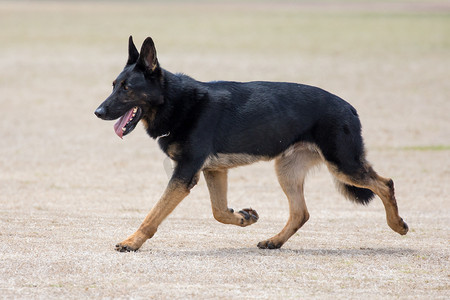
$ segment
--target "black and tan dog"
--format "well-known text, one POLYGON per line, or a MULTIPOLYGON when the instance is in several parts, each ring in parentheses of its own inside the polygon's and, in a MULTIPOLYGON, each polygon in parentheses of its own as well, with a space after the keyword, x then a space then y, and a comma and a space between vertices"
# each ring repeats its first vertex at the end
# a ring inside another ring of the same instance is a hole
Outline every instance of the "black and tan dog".
POLYGON ((139 54, 130 36, 128 60, 124 69, 113 83, 113 93, 94 111, 98 117, 105 120, 119 119, 115 126, 115 131, 120 138, 131 132, 139 121, 143 122, 149 135, 158 141, 161 148, 177 165, 164 193, 136 232, 115 247, 119 251, 134 251, 155 234, 159 225, 190 192, 203 172, 210 193, 213 215, 219 222, 246 227, 258 220, 258 214, 253 209, 246 209, 236 212, 227 206, 227 169, 263 160, 275 160, 275 169, 280 184, 289 201, 290 217, 280 233, 258 244, 259 248, 280 248, 309 218, 303 192, 305 176, 311 168, 323 162, 334 177, 339 190, 349 199, 365 205, 377 194, 384 204, 388 225, 395 231, 404 236, 409 228, 399 215, 392 180, 381 177, 375 172, 365 158, 360 122, 356 111, 350 104, 338 97, 319 88, 300 84, 279 82, 199 82, 185 75, 172 73, 161 68, 157 59, 155 45, 150 37, 145 40, 139 54))

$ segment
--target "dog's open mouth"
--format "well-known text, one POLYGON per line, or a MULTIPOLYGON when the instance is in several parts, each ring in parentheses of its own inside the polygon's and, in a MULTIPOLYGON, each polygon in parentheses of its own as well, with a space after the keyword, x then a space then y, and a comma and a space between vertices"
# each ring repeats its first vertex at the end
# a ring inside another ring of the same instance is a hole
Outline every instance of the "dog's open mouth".
POLYGON ((116 134, 121 138, 129 133, 134 129, 141 118, 142 110, 138 107, 134 107, 128 111, 122 116, 119 119, 115 124, 114 127, 116 134))

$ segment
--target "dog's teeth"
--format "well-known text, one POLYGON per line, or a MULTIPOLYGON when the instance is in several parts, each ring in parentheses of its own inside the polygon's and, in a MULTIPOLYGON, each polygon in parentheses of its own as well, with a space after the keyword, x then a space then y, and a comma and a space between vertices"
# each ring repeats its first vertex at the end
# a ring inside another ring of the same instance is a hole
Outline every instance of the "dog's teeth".
POLYGON ((132 117, 135 117, 135 113, 134 114, 133 112, 132 117))
POLYGON ((135 114, 137 112, 137 108, 134 108, 133 111, 135 114))
POLYGON ((127 130, 126 129, 124 126, 122 129, 123 132, 127 130))

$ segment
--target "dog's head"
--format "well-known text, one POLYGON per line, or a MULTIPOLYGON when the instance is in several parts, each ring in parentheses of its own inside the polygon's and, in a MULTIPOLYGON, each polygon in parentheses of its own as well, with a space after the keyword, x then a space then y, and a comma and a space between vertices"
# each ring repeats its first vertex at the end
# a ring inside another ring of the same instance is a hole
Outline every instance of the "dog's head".
POLYGON ((116 134, 121 138, 132 131, 143 117, 150 113, 152 109, 163 104, 164 100, 162 92, 162 71, 157 60, 156 51, 153 40, 149 37, 145 40, 139 53, 134 44, 130 35, 128 48, 129 54, 126 65, 123 70, 113 82, 113 90, 111 94, 95 111, 95 115, 104 120, 112 120, 119 119, 114 126, 116 134))

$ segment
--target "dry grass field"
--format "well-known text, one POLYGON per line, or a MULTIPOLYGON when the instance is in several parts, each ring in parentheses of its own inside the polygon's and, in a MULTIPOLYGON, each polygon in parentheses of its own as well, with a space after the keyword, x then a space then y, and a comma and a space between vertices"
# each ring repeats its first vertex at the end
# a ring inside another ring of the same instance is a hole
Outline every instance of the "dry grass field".
POLYGON ((450 299, 450 5, 448 1, 399 1, 376 3, 361 0, 352 2, 226 2, 215 1, 183 2, 78 2, 0 1, 0 298, 57 298, 254 299, 450 299), (164 156, 140 126, 122 141, 114 134, 113 123, 98 120, 92 112, 110 93, 112 81, 126 63, 127 39, 131 33, 139 45, 148 35, 155 39, 161 65, 170 71, 186 73, 199 80, 262 80, 299 82, 323 87, 352 103, 359 110, 369 158, 379 173, 394 178, 401 215, 411 227, 407 236, 401 236, 388 229, 381 201, 377 198, 367 207, 353 205, 337 193, 325 168, 319 169, 307 179, 306 196, 311 220, 279 250, 259 250, 255 244, 279 232, 288 218, 288 206, 273 171, 273 163, 268 162, 231 170, 229 182, 229 203, 235 210, 251 206, 260 214, 259 222, 245 229, 219 224, 212 216, 204 178, 161 226, 157 234, 136 253, 116 253, 113 246, 133 232, 162 193, 168 180, 164 167, 164 156))

